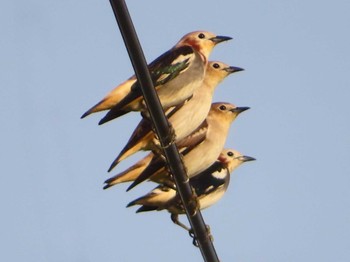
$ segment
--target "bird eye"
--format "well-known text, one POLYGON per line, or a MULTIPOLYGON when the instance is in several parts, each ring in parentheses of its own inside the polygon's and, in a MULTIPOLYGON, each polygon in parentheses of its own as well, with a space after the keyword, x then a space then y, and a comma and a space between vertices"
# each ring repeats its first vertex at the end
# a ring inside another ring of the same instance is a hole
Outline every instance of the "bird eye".
POLYGON ((220 108, 220 110, 226 110, 226 106, 224 105, 222 105, 218 108, 220 108))
POLYGON ((234 156, 234 153, 230 151, 226 154, 231 157, 234 156))
POLYGON ((213 66, 213 67, 217 69, 221 67, 220 66, 218 63, 214 63, 213 66))
POLYGON ((201 33, 197 36, 201 39, 205 38, 205 35, 202 33, 201 33))

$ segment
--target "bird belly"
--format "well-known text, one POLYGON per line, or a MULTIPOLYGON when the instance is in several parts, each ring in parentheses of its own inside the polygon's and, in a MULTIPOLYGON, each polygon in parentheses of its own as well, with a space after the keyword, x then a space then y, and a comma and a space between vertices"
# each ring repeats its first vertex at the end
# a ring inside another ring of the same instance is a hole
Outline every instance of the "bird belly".
POLYGON ((200 208, 201 210, 207 208, 211 206, 220 200, 223 196, 225 192, 224 188, 223 187, 219 187, 219 188, 212 192, 208 195, 203 196, 205 197, 199 198, 199 202, 200 208))
POLYGON ((190 178, 195 176, 206 169, 216 161, 220 154, 224 146, 227 137, 221 136, 215 136, 212 138, 210 138, 211 134, 207 134, 206 140, 204 141, 195 148, 188 153, 184 158, 184 163, 187 169, 187 173, 190 178))
POLYGON ((211 101, 210 97, 209 99, 204 98, 200 101, 193 97, 177 112, 173 116, 169 118, 169 121, 172 125, 175 131, 176 137, 176 142, 184 138, 192 133, 205 119, 210 109, 211 101))

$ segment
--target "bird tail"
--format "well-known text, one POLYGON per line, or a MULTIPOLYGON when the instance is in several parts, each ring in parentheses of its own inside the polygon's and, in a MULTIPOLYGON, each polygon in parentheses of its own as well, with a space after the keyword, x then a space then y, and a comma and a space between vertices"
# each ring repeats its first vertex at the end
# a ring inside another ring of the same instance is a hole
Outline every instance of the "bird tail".
POLYGON ((127 188, 127 191, 131 190, 133 188, 142 182, 145 181, 153 176, 160 176, 161 178, 162 171, 165 167, 165 164, 161 157, 154 157, 144 170, 143 170, 141 174, 139 174, 132 184, 127 188))
POLYGON ((81 119, 82 119, 91 114, 94 113, 109 109, 108 102, 107 103, 108 99, 109 98, 105 98, 98 103, 85 112, 81 117, 81 119))
POLYGON ((106 95, 102 100, 87 111, 80 118, 84 118, 90 114, 102 111, 111 109, 126 97, 130 91, 133 84, 136 81, 135 78, 131 78, 129 79, 113 89, 113 90, 106 95))
POLYGON ((175 198, 177 194, 176 190, 163 185, 160 185, 147 194, 134 200, 127 205, 127 207, 128 207, 136 205, 141 205, 149 207, 154 207, 158 210, 164 209, 167 205, 169 203, 175 198))
POLYGON ((112 108, 99 122, 98 124, 101 125, 110 121, 126 114, 130 112, 129 110, 119 109, 112 108))
POLYGON ((144 148, 143 143, 140 142, 132 147, 130 147, 130 148, 126 146, 121 152, 118 156, 112 163, 108 170, 108 172, 109 172, 123 160, 132 155, 136 153, 144 148))
POLYGON ((113 162, 108 170, 109 173, 118 163, 119 163, 123 160, 141 150, 151 150, 152 148, 150 143, 151 143, 154 136, 149 123, 147 120, 142 120, 136 128, 135 130, 128 141, 126 145, 122 150, 117 157, 113 162))
POLYGON ((137 209, 136 213, 151 211, 158 211, 158 207, 152 206, 146 206, 145 205, 141 206, 141 207, 137 209))
POLYGON ((126 170, 106 180, 103 189, 106 189, 120 183, 128 182, 133 181, 143 172, 151 161, 153 156, 153 154, 151 153, 126 170))
POLYGON ((105 117, 100 120, 99 125, 101 125, 105 123, 121 116, 131 111, 140 111, 140 109, 138 106, 139 103, 142 99, 142 94, 141 89, 138 87, 137 82, 130 87, 129 92, 117 102, 106 115, 105 117))

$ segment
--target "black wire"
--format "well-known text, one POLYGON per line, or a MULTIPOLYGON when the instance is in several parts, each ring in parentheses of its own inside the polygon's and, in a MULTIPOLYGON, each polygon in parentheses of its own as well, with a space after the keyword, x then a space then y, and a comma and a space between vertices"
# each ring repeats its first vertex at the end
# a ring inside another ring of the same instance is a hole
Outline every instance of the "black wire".
POLYGON ((176 146, 172 143, 169 144, 169 135, 170 134, 169 124, 165 116, 158 97, 154 89, 152 81, 148 70, 146 61, 142 50, 134 27, 131 18, 124 0, 110 0, 111 5, 131 61, 137 78, 140 84, 146 104, 150 113, 151 118, 153 122, 159 139, 162 146, 169 145, 164 148, 164 153, 168 163, 170 170, 174 177, 177 188, 191 226, 202 254, 204 261, 211 262, 218 262, 219 260, 212 242, 208 234, 207 229, 200 211, 198 209, 193 216, 193 209, 190 205, 193 200, 192 190, 189 184, 188 177, 184 168, 180 155, 176 146))

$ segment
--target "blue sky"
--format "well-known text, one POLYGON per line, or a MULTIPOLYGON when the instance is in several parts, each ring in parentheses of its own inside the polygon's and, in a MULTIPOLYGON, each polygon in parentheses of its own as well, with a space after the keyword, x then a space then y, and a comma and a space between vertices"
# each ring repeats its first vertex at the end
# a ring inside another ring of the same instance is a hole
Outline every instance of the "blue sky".
MULTIPOLYGON (((148 62, 174 45, 185 33, 200 29, 231 36, 235 39, 216 48, 210 58, 247 69, 226 79, 217 90, 214 100, 252 107, 233 123, 226 145, 258 159, 240 167, 233 175, 228 192, 218 204, 203 212, 204 219, 211 226, 215 246, 222 261, 258 262, 285 261, 350 261, 349 241, 350 231, 350 171, 348 157, 350 151, 349 90, 350 82, 347 71, 350 67, 349 1, 276 1, 202 1, 200 6, 197 1, 127 1, 148 62)), ((1 261, 174 261, 202 261, 199 251, 193 247, 186 232, 172 224, 169 214, 165 212, 134 214, 135 209, 124 207, 127 203, 152 188, 150 183, 126 193, 127 184, 102 191, 103 180, 123 170, 143 156, 139 154, 123 162, 110 175, 105 171, 123 146, 140 118, 138 114, 131 114, 103 126, 96 125, 103 113, 80 120, 81 114, 98 101, 110 90, 134 73, 108 1, 19 1, 0 2, 0 50, 1 148, 0 205, 2 210, 0 231, 1 261)))

